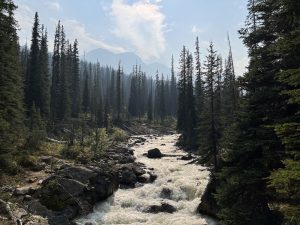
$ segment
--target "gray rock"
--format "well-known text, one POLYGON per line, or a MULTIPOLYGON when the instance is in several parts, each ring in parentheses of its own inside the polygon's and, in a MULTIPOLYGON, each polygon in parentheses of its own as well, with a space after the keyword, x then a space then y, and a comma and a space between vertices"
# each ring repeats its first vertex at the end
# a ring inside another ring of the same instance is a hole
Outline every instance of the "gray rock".
POLYGON ((160 194, 160 197, 163 198, 167 199, 171 199, 171 198, 173 191, 171 189, 167 188, 163 188, 160 194))
POLYGON ((150 178, 150 182, 154 182, 157 178, 157 175, 149 172, 150 178))
POLYGON ((121 172, 120 183, 126 185, 133 187, 134 187, 134 186, 137 181, 137 177, 133 170, 124 170, 121 172))
POLYGON ((142 175, 137 177, 138 181, 138 182, 143 183, 150 183, 151 182, 150 179, 150 175, 148 174, 144 174, 142 175))
POLYGON ((10 214, 8 206, 6 202, 1 199, 0 200, 0 215, 3 215, 8 216, 10 214))
POLYGON ((30 186, 26 187, 27 186, 18 188, 15 189, 13 194, 18 196, 19 195, 29 195, 33 194, 36 190, 36 189, 30 186))
POLYGON ((50 164, 51 162, 55 161, 53 157, 51 156, 41 156, 40 159, 41 161, 47 164, 50 164))
POLYGON ((92 170, 82 166, 71 166, 64 168, 56 173, 63 177, 73 179, 85 184, 89 183, 89 180, 97 175, 97 173, 92 170))
POLYGON ((25 209, 21 208, 16 208, 12 210, 13 215, 17 218, 20 219, 25 216, 29 214, 28 213, 25 209))
POLYGON ((152 149, 148 150, 147 157, 150 158, 159 158, 163 157, 163 155, 159 149, 157 148, 152 149))
POLYGON ((164 202, 159 205, 152 205, 148 207, 147 208, 144 212, 149 213, 158 213, 162 212, 169 213, 173 213, 177 211, 176 207, 173 206, 167 203, 164 202))
POLYGON ((189 153, 186 155, 181 157, 180 159, 183 160, 189 160, 194 159, 194 158, 191 153, 189 153))

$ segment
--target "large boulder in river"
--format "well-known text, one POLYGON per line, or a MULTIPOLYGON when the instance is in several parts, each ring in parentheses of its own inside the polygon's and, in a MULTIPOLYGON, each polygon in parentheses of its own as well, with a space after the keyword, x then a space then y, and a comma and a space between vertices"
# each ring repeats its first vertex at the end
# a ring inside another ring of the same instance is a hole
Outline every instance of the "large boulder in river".
POLYGON ((163 156, 163 155, 159 149, 157 148, 152 149, 148 150, 147 157, 150 158, 162 158, 163 156))
POLYGON ((167 213, 173 213, 177 211, 176 207, 173 206, 167 203, 163 202, 159 205, 151 205, 144 210, 144 212, 149 213, 158 213, 162 212, 167 213))
POLYGON ((133 170, 123 170, 125 171, 121 171, 120 182, 122 184, 126 185, 130 187, 134 187, 136 182, 138 181, 137 177, 133 170))
POLYGON ((197 210, 197 212, 203 215, 206 215, 215 218, 217 218, 217 213, 218 213, 220 209, 216 202, 216 201, 213 195, 216 193, 216 188, 217 182, 215 178, 211 178, 201 198, 201 202, 198 207, 197 210))
POLYGON ((145 175, 146 171, 143 169, 144 165, 140 163, 127 163, 129 164, 124 164, 120 166, 120 184, 122 184, 122 187, 126 188, 127 187, 135 187, 135 184, 138 182, 145 183, 147 182, 143 182, 143 176, 145 175))
POLYGON ((62 222, 62 218, 72 221, 76 216, 86 214, 92 211, 93 205, 97 202, 105 199, 114 193, 117 189, 119 185, 118 169, 105 164, 104 164, 100 166, 87 166, 85 167, 80 165, 72 166, 66 165, 56 172, 56 174, 47 179, 42 183, 42 187, 34 196, 36 199, 28 203, 30 212, 36 214, 49 218, 49 221, 53 220, 53 224, 70 224, 66 222, 62 222))

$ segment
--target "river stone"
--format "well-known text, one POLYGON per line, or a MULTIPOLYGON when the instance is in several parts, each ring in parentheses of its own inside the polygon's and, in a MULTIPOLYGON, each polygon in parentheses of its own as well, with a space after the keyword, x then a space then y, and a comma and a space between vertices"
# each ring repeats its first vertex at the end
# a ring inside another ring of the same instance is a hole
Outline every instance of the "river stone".
POLYGON ((150 158, 159 158, 163 157, 163 155, 159 149, 157 148, 152 149, 148 150, 147 157, 150 158))
POLYGON ((144 174, 142 175, 137 177, 138 181, 138 182, 143 183, 150 183, 150 175, 148 174, 144 174))
POLYGON ((168 188, 163 188, 161 191, 160 196, 161 198, 170 199, 171 199, 172 194, 172 190, 168 188))
POLYGON ((35 192, 36 190, 36 189, 30 186, 26 187, 24 187, 16 188, 14 191, 14 195, 29 195, 35 192))
POLYGON ((160 204, 162 205, 152 205, 148 207, 145 211, 147 213, 158 213, 162 212, 169 213, 173 213, 177 211, 176 207, 173 206, 167 203, 163 202, 163 203, 160 204))
POLYGON ((180 159, 183 160, 190 160, 194 158, 191 153, 189 153, 186 155, 181 157, 180 159))
POLYGON ((123 184, 128 185, 134 187, 134 186, 137 181, 137 177, 133 170, 125 170, 121 172, 120 183, 123 184))
POLYGON ((215 218, 217 218, 217 213, 218 213, 220 209, 217 204, 215 199, 213 196, 216 192, 216 181, 213 177, 209 182, 201 198, 201 202, 198 206, 197 208, 197 212, 203 215, 206 215, 215 218))

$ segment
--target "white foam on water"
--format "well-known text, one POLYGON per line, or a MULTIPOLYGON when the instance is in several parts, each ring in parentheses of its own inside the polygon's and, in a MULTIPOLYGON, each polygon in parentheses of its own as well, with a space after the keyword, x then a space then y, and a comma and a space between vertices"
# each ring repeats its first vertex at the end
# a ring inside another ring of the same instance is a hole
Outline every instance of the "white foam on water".
POLYGON ((214 221, 207 219, 196 213, 196 209, 200 202, 200 198, 204 191, 209 179, 209 171, 204 167, 193 164, 186 165, 187 161, 179 160, 175 157, 164 157, 160 159, 150 159, 142 155, 150 149, 155 148, 159 148, 163 154, 174 155, 185 155, 186 153, 176 147, 175 144, 179 135, 167 135, 161 137, 153 138, 145 136, 147 140, 143 145, 134 146, 135 154, 137 161, 143 163, 148 167, 153 168, 155 173, 158 176, 154 183, 144 185, 140 187, 132 189, 120 189, 110 198, 96 206, 93 212, 86 216, 77 220, 76 223, 83 225, 86 223, 91 223, 95 225, 123 225, 127 224, 134 225, 205 225, 203 224, 216 225, 214 221), (177 211, 173 213, 159 213, 155 214, 142 212, 149 206, 162 204, 160 202, 165 202, 177 208, 177 211), (168 199, 163 199, 161 193, 163 189, 170 189, 171 193, 168 199))

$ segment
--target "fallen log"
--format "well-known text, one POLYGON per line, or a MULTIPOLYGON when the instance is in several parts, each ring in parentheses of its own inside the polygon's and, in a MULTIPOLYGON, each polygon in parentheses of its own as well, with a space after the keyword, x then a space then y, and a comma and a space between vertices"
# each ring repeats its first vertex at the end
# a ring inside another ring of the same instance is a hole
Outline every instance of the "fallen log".
POLYGON ((69 142, 65 141, 61 141, 57 140, 47 137, 46 140, 48 140, 50 142, 62 144, 65 144, 69 142))

